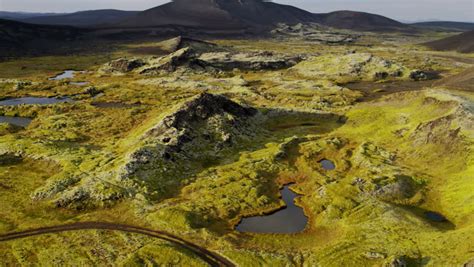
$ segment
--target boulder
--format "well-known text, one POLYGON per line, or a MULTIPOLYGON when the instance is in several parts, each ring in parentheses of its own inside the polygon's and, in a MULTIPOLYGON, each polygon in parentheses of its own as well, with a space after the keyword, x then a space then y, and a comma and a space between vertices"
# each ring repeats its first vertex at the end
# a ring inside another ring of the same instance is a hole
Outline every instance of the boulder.
POLYGON ((410 79, 414 80, 415 81, 421 81, 432 80, 438 78, 439 76, 436 72, 432 72, 417 70, 410 72, 410 79))

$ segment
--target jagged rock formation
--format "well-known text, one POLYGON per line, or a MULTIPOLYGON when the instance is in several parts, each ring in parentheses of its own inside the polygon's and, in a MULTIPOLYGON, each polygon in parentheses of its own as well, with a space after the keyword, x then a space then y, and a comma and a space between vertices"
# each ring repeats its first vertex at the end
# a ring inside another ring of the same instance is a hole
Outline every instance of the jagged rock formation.
POLYGON ((247 70, 272 70, 288 68, 295 65, 303 59, 298 56, 290 56, 278 55, 271 52, 251 52, 247 53, 239 52, 219 52, 217 53, 205 53, 197 58, 197 64, 206 67, 212 67, 221 70, 230 70, 234 69, 247 70))
POLYGON ((184 48, 188 48, 192 49, 195 53, 202 53, 216 51, 222 51, 226 50, 226 49, 217 45, 213 43, 195 39, 181 36, 179 36, 174 38, 163 41, 156 45, 164 51, 169 52, 167 53, 172 53, 184 48))
POLYGON ((248 70, 262 70, 266 69, 273 70, 292 67, 303 59, 299 56, 291 56, 275 54, 271 52, 244 52, 226 51, 224 49, 206 42, 200 42, 195 40, 178 37, 174 39, 166 41, 165 47, 170 50, 179 49, 163 57, 139 58, 133 58, 129 59, 123 58, 115 60, 104 65, 100 70, 101 73, 111 73, 120 74, 130 72, 135 72, 140 74, 149 75, 172 72, 179 68, 197 70, 210 70, 227 71, 235 69, 248 70))
POLYGON ((358 35, 354 34, 345 33, 340 31, 335 31, 328 28, 320 24, 314 23, 305 23, 307 24, 299 23, 294 25, 290 25, 282 23, 279 23, 276 28, 271 31, 274 36, 278 38, 297 38, 305 40, 314 42, 318 42, 328 44, 343 44, 352 43, 356 41, 359 37, 358 35))
POLYGON ((219 158, 219 154, 245 138, 254 134, 252 127, 251 118, 257 114, 257 110, 242 106, 222 96, 204 93, 186 103, 172 114, 167 116, 155 127, 149 130, 144 137, 148 141, 148 145, 134 152, 125 167, 125 176, 137 175, 146 178, 148 171, 160 165, 178 161, 187 161, 198 158, 219 158))

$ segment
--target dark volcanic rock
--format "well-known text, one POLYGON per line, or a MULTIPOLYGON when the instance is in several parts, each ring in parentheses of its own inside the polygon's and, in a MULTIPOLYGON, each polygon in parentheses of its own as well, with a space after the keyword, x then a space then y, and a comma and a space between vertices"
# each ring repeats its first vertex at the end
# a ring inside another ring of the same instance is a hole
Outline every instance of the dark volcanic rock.
POLYGON ((410 79, 414 80, 415 81, 421 81, 432 80, 438 78, 439 76, 436 72, 432 72, 426 71, 417 70, 410 73, 410 79))
POLYGON ((405 200, 410 198, 414 196, 418 191, 419 187, 415 181, 411 177, 402 175, 396 176, 394 181, 385 184, 384 180, 381 184, 376 184, 376 189, 375 187, 374 195, 384 200, 389 201, 394 201, 405 200))
POLYGON ((257 111, 256 109, 248 107, 244 107, 234 102, 223 96, 204 93, 194 99, 184 104, 182 108, 170 115, 164 118, 158 127, 150 131, 149 134, 154 135, 170 128, 182 129, 191 123, 201 120, 205 120, 212 116, 226 113, 236 117, 243 118, 256 115, 257 111))
POLYGON ((122 58, 113 61, 109 63, 110 67, 111 70, 121 72, 129 72, 146 64, 142 60, 138 59, 132 59, 130 60, 122 58))
POLYGON ((252 52, 246 53, 228 52, 206 53, 197 58, 197 63, 202 66, 209 66, 221 70, 231 70, 235 69, 248 70, 274 70, 292 67, 303 60, 303 58, 299 56, 288 56, 275 54, 271 52, 264 51, 262 52, 252 52))
POLYGON ((244 107, 233 101, 223 96, 204 93, 185 103, 177 110, 163 119, 157 126, 147 132, 143 138, 148 141, 146 146, 139 149, 132 154, 130 161, 126 164, 124 177, 134 176, 139 177, 154 175, 167 175, 171 172, 182 172, 184 165, 194 161, 199 162, 205 158, 214 160, 219 158, 222 152, 235 146, 239 141, 255 134, 255 130, 252 126, 251 118, 257 114, 257 110, 249 107, 244 107), (175 164, 172 162, 180 162, 175 164))

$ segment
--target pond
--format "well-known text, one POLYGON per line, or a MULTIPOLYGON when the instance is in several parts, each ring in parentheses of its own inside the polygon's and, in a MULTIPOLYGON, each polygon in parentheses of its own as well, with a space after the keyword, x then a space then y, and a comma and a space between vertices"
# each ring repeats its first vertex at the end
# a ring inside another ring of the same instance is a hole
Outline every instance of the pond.
POLYGON ((51 80, 58 80, 69 79, 73 78, 75 73, 79 71, 71 70, 66 70, 62 73, 61 73, 54 77, 48 79, 51 80))
POLYGON ((287 234, 292 233, 297 233, 303 231, 307 225, 308 219, 305 215, 303 209, 295 205, 294 200, 299 195, 288 189, 290 185, 286 185, 281 191, 283 201, 286 203, 286 207, 274 213, 268 215, 245 218, 237 225, 236 230, 241 232, 264 233, 283 233, 287 234))
POLYGON ((16 126, 25 127, 25 128, 30 124, 32 120, 31 118, 17 117, 4 116, 0 116, 0 123, 8 123, 16 126))
POLYGON ((325 159, 321 161, 320 162, 320 163, 324 170, 334 170, 336 167, 334 163, 335 162, 333 162, 329 160, 325 159))
POLYGON ((428 211, 424 212, 425 217, 430 220, 436 222, 448 222, 448 220, 442 214, 435 212, 431 211, 428 211))
POLYGON ((38 97, 23 97, 19 98, 15 98, 5 99, 0 101, 0 106, 15 106, 23 104, 30 105, 36 104, 41 105, 48 105, 52 104, 68 102, 72 102, 73 101, 69 98, 58 98, 38 97))

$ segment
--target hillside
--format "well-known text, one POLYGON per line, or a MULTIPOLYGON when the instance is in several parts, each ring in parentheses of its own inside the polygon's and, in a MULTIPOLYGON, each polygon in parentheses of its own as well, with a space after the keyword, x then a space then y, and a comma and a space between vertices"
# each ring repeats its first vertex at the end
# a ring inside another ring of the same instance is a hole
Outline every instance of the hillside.
POLYGON ((445 51, 457 51, 463 53, 474 53, 474 31, 470 31, 464 33, 443 39, 424 44, 434 50, 445 51))
POLYGON ((223 0, 175 0, 175 1, 138 13, 133 17, 125 20, 114 26, 121 27, 144 27, 174 25, 193 27, 199 27, 209 29, 238 29, 250 27, 259 28, 266 28, 280 22, 293 24, 303 22, 311 22, 315 21, 314 15, 306 11, 287 5, 282 5, 261 0, 233 0, 229 1, 223 0))
POLYGON ((83 11, 70 14, 61 15, 43 16, 28 18, 21 20, 24 22, 35 24, 54 25, 68 25, 73 26, 84 27, 103 24, 110 23, 114 23, 135 15, 139 11, 126 11, 107 9, 105 10, 99 10, 83 11))
POLYGON ((25 51, 26 49, 41 50, 52 50, 51 47, 57 47, 59 43, 62 43, 76 40, 84 31, 73 27, 65 26, 56 26, 38 25, 30 24, 8 20, 0 19, 0 57, 5 56, 10 56, 14 54, 12 51, 25 51))
POLYGON ((0 19, 18 20, 31 18, 45 16, 53 16, 64 15, 66 14, 60 13, 43 13, 23 12, 14 12, 4 11, 0 11, 0 19))
POLYGON ((336 28, 355 30, 362 31, 383 31, 406 30, 411 28, 407 25, 402 23, 386 17, 379 15, 361 12, 349 11, 336 11, 331 13, 323 14, 315 14, 319 22, 324 25, 336 28))
POLYGON ((431 22, 423 22, 415 23, 411 24, 412 26, 422 28, 434 30, 445 31, 461 31, 461 32, 474 30, 474 23, 464 22, 439 21, 435 21, 431 22))

